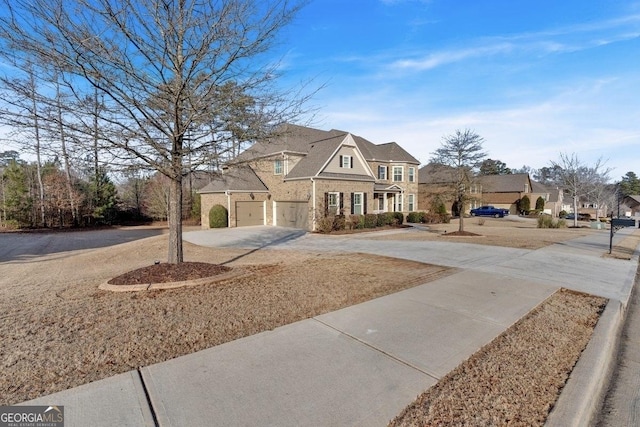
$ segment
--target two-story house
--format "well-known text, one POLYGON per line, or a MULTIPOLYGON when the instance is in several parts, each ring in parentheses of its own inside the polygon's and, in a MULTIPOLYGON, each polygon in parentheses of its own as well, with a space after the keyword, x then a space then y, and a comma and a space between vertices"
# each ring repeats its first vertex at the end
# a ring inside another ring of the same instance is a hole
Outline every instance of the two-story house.
POLYGON ((230 226, 261 225, 285 226, 315 230, 315 221, 325 215, 338 214, 353 215, 394 211, 406 213, 416 210, 418 205, 418 184, 417 169, 420 163, 396 143, 374 144, 363 138, 344 131, 334 130, 326 131, 295 125, 286 125, 271 138, 257 142, 228 165, 220 176, 200 191, 202 207, 202 223, 204 228, 208 227, 208 216, 210 208, 217 203, 228 209, 230 226))

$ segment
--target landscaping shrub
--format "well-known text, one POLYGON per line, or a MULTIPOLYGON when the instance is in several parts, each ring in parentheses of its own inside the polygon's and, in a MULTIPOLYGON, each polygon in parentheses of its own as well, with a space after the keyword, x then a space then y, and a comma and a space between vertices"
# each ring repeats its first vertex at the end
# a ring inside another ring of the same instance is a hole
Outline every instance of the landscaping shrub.
POLYGON ((320 233, 327 234, 333 231, 334 219, 335 218, 330 216, 327 216, 319 218, 316 224, 316 231, 320 233))
POLYGON ((377 215, 375 214, 365 214, 363 218, 363 224, 364 228, 375 228, 377 225, 377 215))
POLYGON ((425 212, 410 212, 407 216, 407 222, 410 223, 424 223, 425 221, 425 212))
POLYGON ((397 222, 395 223, 399 225, 403 224, 404 220, 404 215, 400 212, 392 212, 393 216, 397 222))
POLYGON ((396 224, 396 220, 393 212, 384 212, 386 213, 382 214, 384 217, 384 225, 394 225, 396 224))
POLYGON ((545 202, 543 198, 540 196, 539 196, 536 201, 535 206, 536 211, 543 211, 544 209, 545 202))
POLYGON ((525 195, 519 200, 518 205, 518 210, 523 214, 527 214, 531 208, 531 205, 529 197, 525 195))
POLYGON ((320 218, 317 220, 316 229, 317 232, 325 234, 331 233, 333 231, 338 231, 346 229, 346 221, 344 215, 329 215, 320 218))
POLYGON ((223 228, 228 227, 228 213, 227 209, 223 206, 218 204, 212 207, 209 212, 209 224, 210 228, 223 228))
POLYGON ((548 228, 553 229, 566 227, 566 223, 564 219, 557 220, 549 215, 543 215, 538 216, 537 223, 537 228, 548 228))
POLYGON ((559 217, 562 218, 566 217, 568 213, 566 212, 568 211, 562 210, 559 213, 559 217))
POLYGON ((376 215, 376 226, 378 227, 382 227, 386 225, 386 215, 383 213, 376 215))

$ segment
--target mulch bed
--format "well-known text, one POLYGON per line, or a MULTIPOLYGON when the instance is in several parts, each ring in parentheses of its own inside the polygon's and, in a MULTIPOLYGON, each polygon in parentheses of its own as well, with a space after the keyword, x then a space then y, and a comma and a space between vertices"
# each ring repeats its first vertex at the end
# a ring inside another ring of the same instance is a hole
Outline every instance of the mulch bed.
POLYGON ((176 264, 161 263, 138 269, 125 273, 110 280, 107 284, 114 285, 128 285, 149 284, 175 282, 205 278, 215 276, 231 270, 230 267, 214 264, 199 262, 184 262, 176 264))
POLYGON ((462 236, 467 237, 480 236, 482 235, 466 231, 456 231, 454 232, 446 233, 443 235, 450 236, 462 236))

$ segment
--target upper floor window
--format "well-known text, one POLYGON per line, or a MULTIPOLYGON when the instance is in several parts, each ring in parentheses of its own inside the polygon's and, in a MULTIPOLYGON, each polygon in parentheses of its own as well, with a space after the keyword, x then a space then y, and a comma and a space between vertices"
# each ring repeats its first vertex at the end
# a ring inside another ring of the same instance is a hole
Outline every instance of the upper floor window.
POLYGON ((352 156, 347 155, 344 155, 340 156, 340 163, 341 168, 353 168, 353 160, 352 156))
POLYGON ((282 159, 278 159, 274 160, 274 174, 277 175, 281 175, 283 172, 283 163, 282 159))
POLYGON ((411 182, 415 182, 415 168, 413 167, 409 167, 408 170, 408 181, 411 182))
POLYGON ((396 182, 402 182, 403 180, 403 167, 401 166, 393 166, 393 181, 396 182))
POLYGON ((387 180, 387 166, 379 165, 378 168, 378 179, 381 180, 387 180))

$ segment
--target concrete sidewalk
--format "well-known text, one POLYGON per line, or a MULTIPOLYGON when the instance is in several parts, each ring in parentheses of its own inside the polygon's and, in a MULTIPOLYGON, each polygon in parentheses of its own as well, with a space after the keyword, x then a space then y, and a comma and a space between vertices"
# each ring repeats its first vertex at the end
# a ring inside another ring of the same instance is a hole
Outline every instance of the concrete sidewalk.
MULTIPOLYGON (((269 230, 242 230, 237 234, 213 231, 186 233, 185 240, 198 244, 243 247, 354 251, 372 253, 458 267, 460 272, 424 285, 151 366, 31 401, 24 404, 65 405, 66 426, 141 426, 217 426, 289 425, 356 426, 385 425, 420 393, 506 329, 560 287, 582 290, 609 297, 619 305, 627 304, 638 260, 624 261, 602 258, 602 241, 608 241, 608 232, 597 233, 580 242, 580 252, 553 247, 536 251, 437 242, 409 242, 368 240, 365 236, 354 238, 328 238, 312 235, 294 235, 288 230, 269 227, 269 230)), ((600 321, 601 338, 607 340, 606 324, 600 321)), ((607 322, 616 322, 615 312, 607 322)))

